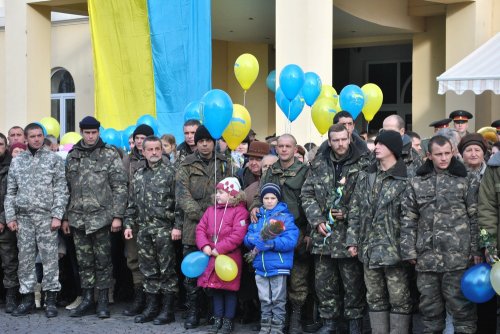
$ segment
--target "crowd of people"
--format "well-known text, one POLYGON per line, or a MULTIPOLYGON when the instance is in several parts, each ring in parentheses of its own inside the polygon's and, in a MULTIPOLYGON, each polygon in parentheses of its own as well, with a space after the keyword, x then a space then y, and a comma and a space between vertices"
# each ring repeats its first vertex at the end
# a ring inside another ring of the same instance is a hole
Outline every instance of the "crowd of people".
POLYGON ((203 319, 209 324, 208 333, 232 333, 237 315, 244 321, 256 321, 255 330, 262 334, 301 333, 306 330, 321 333, 412 333, 412 315, 420 313, 424 333, 441 333, 448 329, 458 333, 491 333, 496 329, 496 298, 478 306, 464 297, 459 283, 464 272, 473 264, 498 261, 500 159, 497 135, 491 142, 480 134, 467 132, 471 114, 461 110, 451 113, 450 118, 430 123, 436 130, 433 136, 424 140, 415 132, 406 132, 404 120, 398 115, 387 116, 377 134, 356 133, 353 117, 345 110, 336 114, 324 143, 299 145, 292 134, 273 135, 259 142, 254 131, 232 152, 222 138, 216 141, 198 120, 188 120, 184 125, 184 142, 177 146, 173 135, 156 136, 149 125, 138 125, 130 139, 130 153, 104 143, 99 135, 100 122, 90 115, 78 122, 82 138, 68 153, 58 152, 57 138, 46 136, 38 123, 12 127, 6 136, 0 133, 0 255, 5 293, 5 313, 22 317, 43 306, 47 318, 58 316, 58 307, 65 306, 71 318, 92 315, 102 318, 110 317, 109 303, 121 294, 130 297, 123 313, 137 323, 164 325, 176 321, 175 311, 182 308, 185 329, 197 328, 203 319), (200 277, 183 276, 180 261, 198 251, 210 258, 200 277), (216 258, 226 255, 238 266, 236 277, 227 280, 217 274, 216 258))

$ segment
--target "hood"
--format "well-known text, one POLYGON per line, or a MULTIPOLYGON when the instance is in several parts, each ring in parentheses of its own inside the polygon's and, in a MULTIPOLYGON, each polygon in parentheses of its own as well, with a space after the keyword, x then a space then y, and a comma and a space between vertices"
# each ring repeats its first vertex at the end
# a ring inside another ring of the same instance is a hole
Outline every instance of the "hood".
MULTIPOLYGON (((407 178, 407 167, 403 159, 399 158, 401 159, 398 159, 395 165, 387 171, 388 174, 395 178, 407 178)), ((368 167, 367 172, 370 173, 376 173, 378 168, 378 162, 375 162, 368 167)))
POLYGON ((278 202, 278 204, 273 209, 269 210, 264 209, 263 205, 259 210, 259 212, 262 216, 263 215, 265 214, 266 216, 275 215, 281 213, 289 213, 288 207, 286 203, 284 202, 278 202))

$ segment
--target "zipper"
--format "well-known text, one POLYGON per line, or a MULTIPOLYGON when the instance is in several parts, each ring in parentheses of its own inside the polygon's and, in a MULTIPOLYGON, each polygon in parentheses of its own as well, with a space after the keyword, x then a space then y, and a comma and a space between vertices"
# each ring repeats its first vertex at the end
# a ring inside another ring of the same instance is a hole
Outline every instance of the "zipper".
POLYGON ((266 277, 267 276, 267 272, 265 266, 264 256, 264 252, 261 252, 261 255, 262 263, 265 274, 264 276, 266 277))
POLYGON ((278 252, 279 258, 280 256, 281 263, 284 263, 281 253, 282 252, 278 252))

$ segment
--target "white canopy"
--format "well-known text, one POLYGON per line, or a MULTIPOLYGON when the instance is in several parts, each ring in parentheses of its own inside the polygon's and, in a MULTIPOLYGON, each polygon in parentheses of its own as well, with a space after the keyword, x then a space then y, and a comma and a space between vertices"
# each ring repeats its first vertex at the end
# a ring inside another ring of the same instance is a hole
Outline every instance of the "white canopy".
POLYGON ((500 32, 485 43, 437 78, 439 85, 438 94, 443 94, 450 90, 460 95, 468 90, 472 91, 476 94, 480 94, 487 90, 491 90, 496 94, 500 94, 500 32))

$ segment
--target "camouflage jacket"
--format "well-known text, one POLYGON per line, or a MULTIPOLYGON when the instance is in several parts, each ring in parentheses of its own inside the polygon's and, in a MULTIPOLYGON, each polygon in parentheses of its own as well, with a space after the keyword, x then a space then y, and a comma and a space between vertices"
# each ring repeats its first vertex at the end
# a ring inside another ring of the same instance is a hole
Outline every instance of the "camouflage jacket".
MULTIPOLYGON (((423 162, 422 158, 420 156, 416 150, 412 147, 412 142, 410 137, 410 141, 403 145, 402 152, 401 156, 406 165, 407 169, 407 173, 408 177, 412 177, 416 175, 416 171, 422 166, 423 162)), ((410 136, 404 135, 408 137, 410 136)))
POLYGON ((0 224, 6 224, 4 208, 4 202, 7 191, 7 180, 8 172, 11 161, 11 156, 6 152, 4 156, 0 156, 0 212, 0 224))
MULTIPOLYGON (((313 246, 312 253, 317 254, 329 255, 336 258, 343 258, 350 257, 347 251, 345 241, 346 243, 347 219, 338 222, 333 226, 330 236, 326 238, 317 231, 317 226, 321 223, 329 223, 328 217, 331 207, 331 198, 335 197, 336 190, 340 185, 335 183, 340 180, 338 175, 335 175, 336 171, 334 164, 334 159, 332 150, 330 149, 323 151, 312 161, 309 175, 302 188, 301 199, 302 197, 302 205, 311 228, 311 234, 313 246)), ((347 214, 358 173, 363 170, 368 166, 369 162, 368 154, 358 149, 356 145, 351 144, 349 151, 346 157, 340 161, 335 161, 335 164, 342 163, 342 169, 339 177, 344 179, 343 194, 337 207, 347 214)))
POLYGON ((22 153, 12 160, 7 179, 7 192, 4 203, 6 223, 15 220, 17 215, 38 215, 49 216, 55 218, 62 219, 68 202, 68 190, 64 174, 64 163, 61 157, 52 152, 47 147, 42 147, 33 155, 29 150, 22 153))
POLYGON ((177 146, 177 151, 176 166, 179 166, 186 158, 188 156, 194 153, 194 152, 188 144, 185 141, 183 142, 177 146))
POLYGON ((489 234, 489 238, 485 238, 492 244, 481 243, 480 248, 489 247, 500 249, 500 165, 500 154, 494 154, 488 161, 487 167, 481 182, 479 193, 478 208, 478 219, 480 229, 489 234))
MULTIPOLYGON (((124 155, 123 159, 123 164, 128 177, 129 194, 130 193, 131 185, 135 172, 139 169, 146 166, 146 160, 142 154, 134 147, 128 155, 124 155)), ((162 159, 165 164, 169 165, 169 157, 162 155, 162 159)))
POLYGON ((468 174, 464 165, 455 158, 452 158, 449 168, 441 173, 435 171, 432 161, 428 160, 417 171, 417 175, 408 181, 408 186, 403 197, 401 232, 401 254, 403 260, 417 259, 416 271, 447 272, 467 268, 470 255, 479 255, 478 250, 477 200, 479 181, 473 174, 468 174))
POLYGON ((67 217, 71 226, 85 230, 87 234, 93 233, 99 229, 112 223, 113 218, 123 218, 127 203, 127 177, 117 150, 113 147, 105 144, 100 139, 94 148, 89 149, 82 146, 82 140, 74 146, 67 156, 66 176, 71 196, 67 211, 67 217))
POLYGON ((231 166, 224 156, 219 154, 216 155, 217 159, 216 163, 217 171, 216 181, 214 178, 215 158, 211 159, 208 165, 205 164, 197 152, 186 157, 180 164, 177 171, 175 188, 176 204, 181 211, 183 217, 176 217, 182 221, 182 243, 186 245, 196 245, 195 240, 195 233, 196 227, 203 214, 208 207, 214 204, 213 196, 215 193, 216 184, 226 177, 230 176, 231 166))
POLYGON ((403 194, 407 186, 407 169, 404 161, 400 158, 393 167, 386 171, 381 171, 377 161, 365 171, 360 171, 352 197, 348 219, 349 225, 347 233, 346 247, 353 246, 358 247, 359 260, 370 268, 376 268, 396 265, 401 262, 400 247, 400 227, 401 205, 403 194))
POLYGON ((165 164, 162 160, 151 166, 148 165, 137 170, 131 183, 131 190, 129 194, 128 206, 126 211, 124 224, 125 228, 132 228, 136 225, 139 229, 149 227, 173 227, 175 219, 175 169, 169 164, 165 164))

